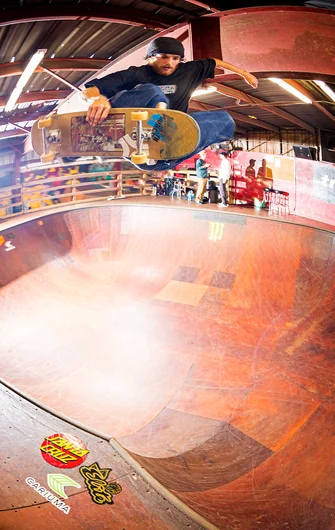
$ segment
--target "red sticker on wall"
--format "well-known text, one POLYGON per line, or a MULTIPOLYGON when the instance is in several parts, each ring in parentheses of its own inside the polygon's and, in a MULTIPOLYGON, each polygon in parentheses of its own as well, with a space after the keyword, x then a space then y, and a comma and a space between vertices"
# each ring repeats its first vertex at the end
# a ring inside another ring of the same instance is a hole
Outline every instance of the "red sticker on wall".
POLYGON ((45 461, 53 466, 60 468, 72 468, 82 464, 85 460, 89 451, 83 442, 75 436, 70 434, 57 433, 50 436, 46 437, 40 447, 42 455, 45 461))

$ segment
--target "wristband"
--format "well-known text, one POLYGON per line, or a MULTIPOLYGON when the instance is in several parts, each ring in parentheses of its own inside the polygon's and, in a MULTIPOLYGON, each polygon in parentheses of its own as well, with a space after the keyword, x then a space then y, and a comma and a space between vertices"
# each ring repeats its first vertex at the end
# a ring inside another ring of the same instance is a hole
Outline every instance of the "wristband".
POLYGON ((101 98, 105 98, 108 102, 108 98, 107 98, 101 94, 98 96, 93 97, 89 97, 82 92, 81 95, 81 99, 82 99, 86 102, 90 103, 91 104, 101 98))
POLYGON ((88 98, 88 101, 92 102, 93 104, 93 102, 98 100, 99 99, 103 98, 108 100, 109 99, 102 95, 98 95, 100 96, 92 97, 88 98))

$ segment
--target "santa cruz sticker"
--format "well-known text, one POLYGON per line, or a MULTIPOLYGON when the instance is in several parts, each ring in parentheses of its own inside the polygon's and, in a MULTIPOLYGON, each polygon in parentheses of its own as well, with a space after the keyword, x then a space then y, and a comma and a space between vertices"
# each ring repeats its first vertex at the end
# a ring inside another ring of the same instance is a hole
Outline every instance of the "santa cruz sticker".
POLYGON ((42 455, 45 461, 53 466, 60 468, 72 468, 82 464, 85 460, 89 451, 83 442, 75 436, 70 434, 57 433, 50 436, 46 437, 40 447, 42 455))
POLYGON ((107 468, 100 468, 98 463, 96 462, 88 466, 84 466, 79 468, 80 473, 83 477, 89 493, 93 502, 97 504, 114 504, 113 495, 119 494, 122 490, 122 488, 117 482, 106 482, 111 469, 107 468))

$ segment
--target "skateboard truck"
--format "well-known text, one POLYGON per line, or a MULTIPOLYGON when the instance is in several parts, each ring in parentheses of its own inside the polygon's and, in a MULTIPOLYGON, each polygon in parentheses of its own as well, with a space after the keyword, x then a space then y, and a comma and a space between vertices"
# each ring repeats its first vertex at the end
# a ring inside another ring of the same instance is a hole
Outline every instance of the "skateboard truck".
POLYGON ((143 121, 148 120, 148 111, 132 111, 131 114, 131 119, 136 122, 136 152, 131 154, 131 159, 132 163, 137 164, 143 164, 147 162, 148 157, 146 153, 143 153, 143 142, 144 138, 143 129, 143 121))
MULTIPOLYGON (((147 153, 143 153, 143 143, 144 139, 143 128, 143 121, 148 120, 148 111, 133 111, 131 114, 131 119, 136 122, 136 152, 132 153, 131 157, 131 161, 136 164, 142 164, 146 163, 148 158, 147 153)), ((44 163, 48 163, 53 161, 56 155, 55 151, 49 149, 50 141, 47 135, 48 133, 48 129, 52 124, 52 113, 45 118, 41 118, 38 123, 38 128, 42 131, 43 153, 40 160, 44 163)))
POLYGON ((51 126, 52 122, 52 115, 56 113, 50 113, 49 115, 44 118, 41 118, 38 122, 38 128, 42 130, 43 148, 43 153, 40 157, 42 163, 49 163, 53 161, 55 157, 56 153, 55 152, 51 150, 50 152, 49 148, 49 144, 47 136, 47 128, 51 126))
MULTIPOLYGON (((136 122, 136 152, 131 154, 131 159, 132 163, 137 164, 142 164, 146 163, 148 158, 147 154, 142 152, 143 146, 144 135, 143 130, 143 122, 148 120, 148 111, 132 111, 131 114, 131 119, 136 122)), ((167 104, 164 102, 159 102, 156 106, 157 109, 167 109, 167 104)))

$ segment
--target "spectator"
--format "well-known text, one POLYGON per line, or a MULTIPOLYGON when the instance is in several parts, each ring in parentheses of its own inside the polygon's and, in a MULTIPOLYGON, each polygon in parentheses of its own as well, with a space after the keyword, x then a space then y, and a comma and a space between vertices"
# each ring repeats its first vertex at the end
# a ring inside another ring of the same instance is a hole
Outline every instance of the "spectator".
POLYGON ((266 159, 262 159, 262 165, 258 168, 257 178, 261 183, 263 185, 271 188, 272 186, 273 181, 273 177, 271 168, 267 167, 267 163, 266 159))
POLYGON ((226 184, 229 181, 231 173, 231 168, 228 153, 224 151, 220 152, 221 163, 219 173, 219 188, 221 199, 221 203, 217 206, 222 207, 228 207, 228 197, 227 193, 226 184))
POLYGON ((167 170, 165 173, 164 177, 165 183, 165 195, 171 195, 173 190, 173 186, 174 172, 171 170, 167 170))
POLYGON ((208 172, 209 164, 205 162, 206 158, 206 154, 205 149, 199 153, 200 156, 196 162, 196 172, 198 180, 198 183, 196 195, 196 202, 199 204, 203 204, 203 199, 207 184, 208 178, 208 172))
POLYGON ((249 162, 249 166, 246 168, 245 173, 245 178, 250 182, 252 182, 256 177, 256 172, 254 168, 255 166, 256 160, 254 159, 250 159, 249 162))

